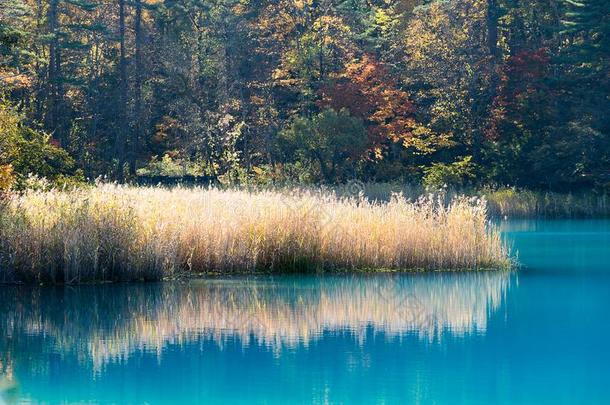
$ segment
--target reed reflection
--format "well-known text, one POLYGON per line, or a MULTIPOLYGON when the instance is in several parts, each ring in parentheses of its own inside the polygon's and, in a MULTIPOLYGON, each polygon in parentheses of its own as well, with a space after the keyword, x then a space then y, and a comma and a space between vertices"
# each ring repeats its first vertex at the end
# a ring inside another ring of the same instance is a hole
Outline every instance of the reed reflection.
POLYGON ((211 340, 222 346, 229 340, 239 341, 243 345, 264 345, 276 351, 300 345, 306 346, 326 333, 344 333, 356 339, 364 339, 369 331, 391 338, 414 334, 425 340, 442 339, 445 334, 460 335, 485 332, 489 315, 499 308, 509 285, 510 274, 505 272, 479 273, 387 274, 352 276, 314 277, 248 278, 135 285, 84 286, 65 288, 7 288, 0 301, 1 347, 5 347, 0 364, 11 364, 11 352, 19 353, 25 344, 33 351, 52 352, 64 356, 74 356, 98 369, 110 362, 126 360, 132 354, 139 351, 156 352, 161 356, 164 348, 170 345, 187 345, 204 339, 211 340))

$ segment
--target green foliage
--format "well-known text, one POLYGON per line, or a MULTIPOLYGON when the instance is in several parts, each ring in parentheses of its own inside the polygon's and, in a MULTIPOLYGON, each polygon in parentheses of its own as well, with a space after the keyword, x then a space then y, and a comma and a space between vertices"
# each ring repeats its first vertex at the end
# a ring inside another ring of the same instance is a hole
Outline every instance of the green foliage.
POLYGON ((467 156, 462 159, 449 164, 441 163, 433 163, 430 167, 424 168, 423 185, 432 189, 438 189, 442 187, 448 187, 457 188, 465 186, 475 178, 475 166, 472 162, 472 156, 467 156))
POLYGON ((357 163, 367 146, 367 136, 362 120, 351 116, 345 108, 339 111, 327 109, 311 118, 296 117, 288 127, 280 135, 285 144, 285 150, 290 160, 296 160, 316 165, 323 180, 330 183, 344 180, 354 177, 357 163))
POLYGON ((610 48, 610 21, 608 16, 610 15, 610 3, 606 0, 561 0, 565 6, 565 10, 562 21, 563 29, 563 34, 570 34, 575 36, 572 45, 567 51, 578 52, 574 57, 586 63, 585 68, 596 70, 601 68, 600 62, 608 63, 610 48))
POLYGON ((155 176, 178 177, 184 176, 186 175, 197 176, 202 174, 201 166, 189 161, 177 158, 172 158, 169 154, 165 154, 160 160, 157 156, 153 156, 150 162, 144 167, 138 170, 137 174, 145 176, 155 176))
POLYGON ((263 186, 280 186, 278 187, 309 185, 315 184, 317 180, 316 174, 312 172, 311 163, 298 161, 292 162, 288 162, 278 163, 271 165, 258 166, 253 168, 253 177, 250 182, 263 186))
POLYGON ((18 187, 24 187, 27 175, 34 175, 40 178, 45 178, 52 182, 60 178, 74 174, 74 161, 65 150, 51 144, 49 135, 25 126, 23 116, 19 114, 15 108, 3 101, 0 105, 0 166, 10 166, 15 174, 18 187))

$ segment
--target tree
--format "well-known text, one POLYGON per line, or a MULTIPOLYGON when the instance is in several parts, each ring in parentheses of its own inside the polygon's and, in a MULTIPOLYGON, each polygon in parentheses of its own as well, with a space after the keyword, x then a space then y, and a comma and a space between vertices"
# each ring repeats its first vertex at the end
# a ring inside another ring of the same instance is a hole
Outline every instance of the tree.
POLYGON ((445 137, 435 133, 417 121, 415 106, 408 92, 402 89, 397 80, 384 65, 366 53, 361 59, 348 63, 344 72, 321 89, 318 105, 322 107, 330 107, 336 110, 346 109, 354 116, 362 119, 368 134, 367 147, 367 161, 360 175, 370 179, 387 181, 411 176, 413 171, 420 163, 418 157, 431 154, 451 144, 445 137))
POLYGON ((119 73, 119 93, 118 97, 119 101, 119 110, 118 125, 116 129, 115 143, 114 147, 115 156, 118 161, 118 176, 121 181, 123 179, 123 175, 125 159, 125 147, 128 135, 127 110, 128 112, 128 88, 129 86, 127 74, 127 68, 126 41, 125 34, 126 30, 125 23, 125 15, 126 11, 125 0, 118 0, 119 10, 118 33, 119 31, 119 61, 118 65, 119 73))
POLYGON ((303 160, 309 164, 315 164, 324 181, 331 183, 342 181, 355 177, 357 163, 362 157, 367 145, 367 137, 362 121, 350 115, 346 108, 339 111, 327 109, 310 118, 296 117, 289 126, 281 134, 281 138, 285 143, 285 148, 289 159, 303 160))
POLYGON ((17 89, 31 86, 33 77, 31 72, 32 64, 32 59, 31 44, 26 22, 31 11, 29 6, 21 0, 10 0, 0 4, 0 83, 4 88, 17 89))
POLYGON ((368 128, 371 143, 373 148, 380 148, 385 141, 408 143, 413 136, 413 130, 417 125, 414 118, 414 107, 409 98, 409 94, 400 89, 384 66, 370 57, 366 55, 359 60, 348 63, 344 72, 338 78, 322 88, 320 92, 321 96, 319 103, 322 107, 328 106, 336 110, 347 109, 351 114, 364 120, 368 128))
POLYGON ((493 22, 489 23, 487 3, 481 0, 465 0, 467 1, 435 2, 415 10, 413 20, 404 33, 402 71, 406 86, 410 91, 420 119, 432 133, 445 140, 445 147, 435 155, 436 159, 448 163, 453 162, 458 156, 473 156, 473 163, 479 164, 484 146, 481 141, 483 128, 487 118, 489 100, 485 101, 490 91, 493 66, 490 57, 490 44, 497 42, 485 30, 486 25, 494 26, 493 22))
POLYGON ((2 173, 3 182, 8 185, 10 175, 14 172, 18 185, 22 185, 26 177, 31 174, 46 178, 51 181, 55 180, 58 176, 74 174, 74 161, 65 151, 50 142, 50 137, 42 132, 31 129, 24 125, 24 117, 12 106, 4 100, 0 100, 0 146, 0 169, 2 173))
POLYGON ((562 33, 571 35, 571 43, 567 51, 573 57, 572 61, 583 63, 583 68, 587 70, 592 74, 600 77, 607 76, 603 70, 609 66, 610 58, 610 3, 604 0, 561 0, 566 8, 562 22, 564 28, 562 33))

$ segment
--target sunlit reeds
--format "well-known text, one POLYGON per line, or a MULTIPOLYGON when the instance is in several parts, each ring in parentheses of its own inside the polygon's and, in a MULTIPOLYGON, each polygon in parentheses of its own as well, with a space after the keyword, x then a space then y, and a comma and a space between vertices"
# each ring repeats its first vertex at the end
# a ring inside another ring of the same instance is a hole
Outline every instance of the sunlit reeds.
POLYGON ((331 193, 218 190, 177 188, 171 189, 101 185, 96 187, 70 191, 29 192, 13 198, 0 215, 0 281, 82 282, 87 281, 153 279, 206 272, 236 273, 265 271, 280 272, 307 272, 357 270, 466 269, 494 268, 508 265, 507 252, 497 229, 487 222, 485 201, 457 196, 446 205, 430 195, 411 202, 396 194, 388 202, 377 202, 358 197, 337 197, 331 193))

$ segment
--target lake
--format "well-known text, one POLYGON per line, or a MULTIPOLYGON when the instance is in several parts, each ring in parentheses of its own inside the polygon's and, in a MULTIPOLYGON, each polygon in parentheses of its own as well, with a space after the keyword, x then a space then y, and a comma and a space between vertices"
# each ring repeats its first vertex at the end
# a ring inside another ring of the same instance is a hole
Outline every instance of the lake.
POLYGON ((500 224, 523 266, 516 272, 489 272, 247 277, 179 282, 63 287, 2 286, 0 299, 0 403, 120 403, 129 404, 252 403, 269 404, 344 403, 383 404, 541 404, 610 404, 610 221, 513 221, 500 224))

